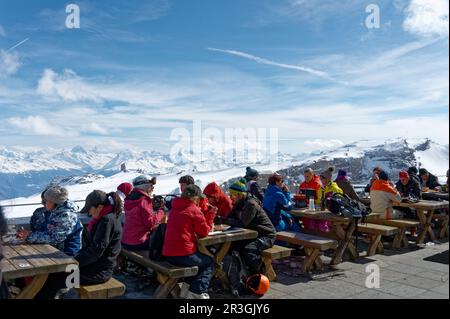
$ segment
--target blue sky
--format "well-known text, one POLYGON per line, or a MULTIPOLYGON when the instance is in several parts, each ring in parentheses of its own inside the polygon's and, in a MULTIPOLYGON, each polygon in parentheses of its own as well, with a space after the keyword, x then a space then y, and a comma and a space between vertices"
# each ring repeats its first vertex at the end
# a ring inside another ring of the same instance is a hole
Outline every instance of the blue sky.
POLYGON ((76 145, 106 145, 120 149, 131 146, 167 152, 173 142, 168 138, 174 128, 192 128, 192 120, 201 120, 204 127, 224 128, 279 128, 280 150, 295 153, 337 145, 357 139, 382 139, 400 137, 427 137, 448 144, 449 67, 448 62, 448 0, 387 0, 379 1, 345 0, 340 1, 298 0, 271 1, 267 0, 221 1, 216 0, 88 1, 0 1, 0 146, 36 146, 69 147, 76 145), (81 29, 67 29, 65 8, 68 3, 78 4, 81 11, 81 29), (368 29, 365 24, 367 4, 376 3, 380 9, 380 29, 368 29))

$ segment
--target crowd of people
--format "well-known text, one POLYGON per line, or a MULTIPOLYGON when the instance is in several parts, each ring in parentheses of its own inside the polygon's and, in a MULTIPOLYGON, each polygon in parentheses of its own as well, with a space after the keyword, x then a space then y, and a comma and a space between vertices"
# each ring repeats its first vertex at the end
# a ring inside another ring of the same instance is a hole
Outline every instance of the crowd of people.
MULTIPOLYGON (((237 242, 232 245, 230 251, 239 253, 250 275, 264 273, 261 251, 274 246, 277 231, 301 231, 301 222, 305 228, 329 232, 333 224, 327 221, 300 220, 289 213, 296 205, 282 174, 275 173, 269 176, 267 188, 263 190, 259 182, 260 177, 258 171, 248 167, 245 176, 230 185, 226 193, 215 181, 207 185, 203 190, 195 184, 194 177, 187 175, 179 179, 180 195, 173 195, 171 201, 164 201, 164 205, 156 205, 153 193, 157 182, 156 178, 143 175, 136 177, 131 183, 121 183, 115 192, 107 193, 95 189, 86 198, 84 207, 80 210, 70 199, 66 188, 59 186, 48 187, 41 195, 43 207, 36 209, 30 220, 30 230, 19 230, 16 235, 18 239, 31 244, 50 244, 78 261, 80 269, 80 284, 85 285, 104 283, 112 277, 121 249, 136 251, 148 250, 152 244, 152 234, 163 224, 164 230, 161 257, 172 264, 182 266, 198 266, 199 272, 189 283, 185 297, 192 299, 209 299, 208 291, 214 270, 214 263, 211 257, 198 251, 196 241, 206 236, 219 224, 255 230, 258 234, 257 239, 237 242), (83 227, 79 217, 80 213, 89 215, 91 219, 87 227, 83 227)), ((421 198, 422 191, 442 189, 438 179, 425 169, 412 167, 399 173, 399 180, 395 185, 381 167, 375 167, 373 175, 365 190, 371 197, 370 209, 384 218, 412 217, 412 210, 400 211, 394 209, 394 204, 406 197, 421 198)), ((330 167, 317 174, 311 167, 304 170, 304 181, 296 192, 300 194, 308 192, 312 196, 305 201, 313 201, 316 207, 325 210, 327 201, 335 194, 345 195, 354 200, 360 199, 345 170, 340 169, 333 180, 334 167, 330 167)), ((36 298, 41 299, 54 298, 59 290, 64 288, 66 274, 51 274, 36 298)), ((0 236, 6 232, 6 222, 0 212, 0 236)), ((7 292, 3 282, 0 288, 0 295, 6 296, 7 292)))

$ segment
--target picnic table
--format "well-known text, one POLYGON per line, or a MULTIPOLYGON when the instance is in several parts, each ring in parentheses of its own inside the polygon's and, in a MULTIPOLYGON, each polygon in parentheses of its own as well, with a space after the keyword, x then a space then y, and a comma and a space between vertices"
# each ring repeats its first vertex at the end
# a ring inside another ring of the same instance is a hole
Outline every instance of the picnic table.
MULTIPOLYGON (((427 234, 429 234, 431 240, 436 240, 436 237, 432 229, 431 224, 435 211, 439 209, 449 208, 449 202, 447 201, 420 200, 418 202, 407 202, 395 203, 393 207, 402 207, 415 209, 422 228, 418 235, 417 244, 423 244, 426 238, 427 234)), ((361 197, 360 201, 367 205, 370 205, 370 196, 366 197, 361 197)), ((448 224, 448 216, 445 216, 443 226, 443 228, 447 228, 448 224)), ((442 229, 441 233, 445 233, 445 229, 442 229)))
POLYGON ((422 194, 422 198, 426 200, 444 200, 449 201, 449 193, 447 192, 439 192, 430 191, 426 192, 423 192, 422 194))
POLYGON ((5 280, 34 276, 30 284, 25 287, 16 298, 19 299, 33 299, 42 288, 50 274, 54 273, 65 272, 68 265, 78 265, 77 261, 50 245, 4 245, 4 258, 0 263, 0 268, 5 280))
POLYGON ((198 249, 200 252, 213 258, 215 266, 213 277, 217 278, 221 281, 223 288, 228 288, 228 278, 223 268, 222 262, 224 258, 227 254, 231 246, 232 242, 255 239, 258 235, 257 231, 246 229, 234 229, 229 231, 215 232, 215 234, 208 236, 204 238, 198 239, 197 244, 198 249), (206 248, 214 245, 220 245, 220 248, 213 254, 206 248))
POLYGON ((330 263, 331 265, 335 265, 341 263, 345 251, 349 252, 352 259, 357 259, 359 255, 353 241, 352 235, 355 230, 356 226, 355 220, 351 218, 336 215, 327 210, 321 211, 313 211, 306 209, 294 209, 289 212, 295 217, 329 221, 333 223, 331 232, 327 233, 303 229, 305 233, 310 233, 326 237, 330 237, 338 241, 338 246, 334 254, 330 263))

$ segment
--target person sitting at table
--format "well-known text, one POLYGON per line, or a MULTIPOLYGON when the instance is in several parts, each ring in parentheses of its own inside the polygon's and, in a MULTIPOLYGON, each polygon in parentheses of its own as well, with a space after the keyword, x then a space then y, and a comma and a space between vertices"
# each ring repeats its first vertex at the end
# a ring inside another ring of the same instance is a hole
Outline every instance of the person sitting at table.
POLYGON ((45 231, 48 223, 48 219, 50 215, 50 212, 48 212, 45 206, 45 201, 44 194, 48 187, 41 193, 41 202, 43 206, 36 209, 33 213, 30 219, 30 229, 32 232, 39 231, 45 231))
POLYGON ((122 246, 126 249, 131 251, 148 250, 151 232, 155 229, 165 216, 165 212, 161 209, 155 212, 153 208, 153 202, 151 197, 156 183, 156 177, 152 178, 144 175, 140 175, 133 180, 133 190, 125 199, 124 210, 125 208, 125 222, 123 228, 122 246))
POLYGON ((209 299, 208 290, 213 273, 214 263, 212 258, 197 251, 197 238, 207 237, 209 233, 213 228, 213 223, 217 209, 216 211, 211 209, 204 215, 198 205, 201 198, 206 197, 198 186, 192 184, 186 186, 183 191, 181 197, 173 199, 172 208, 167 223, 163 249, 163 255, 167 261, 173 264, 186 267, 197 266, 199 270, 196 276, 190 279, 190 286, 186 296, 187 299, 209 299))
POLYGON ((232 209, 233 205, 232 201, 229 196, 228 197, 214 181, 205 187, 203 193, 208 200, 209 204, 218 208, 217 215, 221 217, 227 217, 232 209))
POLYGON ((419 173, 422 189, 424 191, 433 190, 438 191, 442 188, 436 176, 428 172, 428 170, 424 168, 419 169, 419 173))
POLYGON ((59 186, 52 186, 44 192, 45 207, 49 214, 45 229, 40 231, 32 231, 22 230, 17 232, 17 237, 31 244, 49 244, 62 251, 68 255, 73 256, 77 254, 81 248, 82 242, 82 233, 83 227, 78 215, 78 206, 68 199, 68 193, 67 189, 59 186))
POLYGON ((397 203, 401 202, 401 196, 399 192, 393 187, 389 181, 389 177, 387 173, 382 170, 379 174, 379 180, 374 181, 371 188, 370 192, 371 202, 370 207, 373 213, 380 214, 380 218, 388 220, 402 218, 403 214, 399 211, 393 209, 393 203, 397 203))
POLYGON ((408 173, 410 178, 416 181, 420 186, 420 178, 418 174, 418 169, 414 166, 412 166, 408 168, 407 173, 408 173))
POLYGON ((354 200, 359 201, 359 197, 356 192, 348 176, 346 171, 342 169, 339 169, 337 179, 336 177, 335 182, 337 185, 343 192, 345 194, 349 197, 354 200))
MULTIPOLYGON (((0 263, 4 257, 3 252, 2 241, 2 237, 6 235, 7 233, 7 224, 6 219, 3 212, 3 209, 0 205, 0 263)), ((3 280, 2 270, 0 267, 0 299, 9 299, 10 297, 9 290, 5 280, 3 280)))
MULTIPOLYGON (((319 190, 318 196, 320 204, 321 209, 325 209, 326 207, 327 200, 331 198, 335 193, 343 194, 342 189, 338 186, 336 182, 333 182, 332 177, 333 177, 334 167, 329 167, 329 168, 321 172, 320 176, 321 182, 323 186, 319 190)), ((325 232, 330 232, 332 227, 332 222, 323 220, 319 220, 321 221, 316 221, 316 226, 320 231, 325 232)))
MULTIPOLYGON (((304 175, 305 179, 299 187, 299 192, 300 194, 307 190, 314 190, 315 194, 314 198, 316 207, 320 207, 320 201, 318 195, 319 190, 322 186, 319 176, 315 174, 314 170, 311 168, 306 168, 304 171, 304 175)), ((304 218, 299 218, 302 222, 305 229, 316 229, 316 222, 314 219, 304 218)), ((309 205, 309 197, 306 200, 307 205, 309 205)))
MULTIPOLYGON (((399 180, 396 184, 396 188, 397 190, 403 198, 412 197, 416 199, 421 199, 421 189, 420 184, 409 176, 408 172, 404 171, 399 171, 399 180)), ((405 207, 401 207, 397 209, 403 213, 408 218, 414 219, 418 217, 415 212, 409 208, 405 207)))
MULTIPOLYGON (((195 181, 193 177, 189 175, 184 175, 186 176, 182 176, 179 180, 179 187, 181 192, 183 192, 185 188, 189 185, 195 185, 195 181)), ((210 208, 208 204, 208 198, 206 197, 202 198, 200 198, 198 205, 201 209, 204 214, 206 214, 209 210, 210 208)))
POLYGON ((260 206, 259 201, 238 182, 230 185, 229 192, 234 206, 228 218, 218 217, 215 219, 216 224, 225 224, 234 227, 244 228, 257 231, 258 235, 257 239, 235 242, 229 251, 237 250, 243 259, 251 275, 261 273, 262 260, 261 257, 261 252, 273 246, 276 238, 276 230, 264 209, 260 206))
MULTIPOLYGON (((287 230, 300 231, 300 228, 292 215, 288 213, 293 208, 293 204, 291 200, 291 194, 285 184, 281 175, 276 172, 269 177, 268 182, 269 184, 265 193, 263 203, 263 207, 278 232, 287 230)), ((245 185, 240 185, 245 189, 245 185)))
POLYGON ((374 181, 379 179, 379 174, 382 170, 382 168, 377 166, 378 167, 373 168, 372 174, 372 178, 371 179, 364 189, 365 193, 369 193, 370 191, 370 189, 374 181))
POLYGON ((100 190, 95 190, 86 197, 85 205, 81 212, 90 214, 92 219, 87 227, 87 235, 81 251, 75 257, 79 264, 80 270, 80 285, 92 285, 106 282, 111 278, 116 265, 117 258, 120 253, 121 249, 122 226, 120 221, 120 217, 122 210, 122 200, 117 192, 113 192, 108 194, 100 190))
POLYGON ((262 204, 264 197, 264 193, 260 187, 258 182, 259 178, 259 172, 251 167, 247 167, 245 176, 247 191, 260 201, 262 204))

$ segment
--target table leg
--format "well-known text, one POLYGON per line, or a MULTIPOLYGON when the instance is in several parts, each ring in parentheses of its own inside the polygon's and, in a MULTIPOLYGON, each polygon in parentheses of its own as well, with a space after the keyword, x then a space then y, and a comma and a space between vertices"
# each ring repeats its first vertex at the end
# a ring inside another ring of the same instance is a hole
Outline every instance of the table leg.
POLYGON ((223 268, 222 262, 225 257, 227 254, 231 246, 231 242, 227 242, 223 244, 222 244, 220 248, 216 253, 216 255, 211 254, 209 251, 206 247, 202 245, 198 245, 198 249, 200 252, 213 258, 214 260, 215 267, 214 268, 213 277, 219 278, 221 282, 224 289, 228 289, 229 287, 229 283, 228 278, 223 268))
POLYGON ((44 274, 42 275, 38 275, 34 277, 31 283, 24 288, 16 298, 17 299, 33 299, 43 287, 48 277, 48 274, 44 274))
POLYGON ((433 210, 431 210, 427 211, 428 215, 426 214, 424 210, 418 209, 416 210, 417 214, 421 224, 423 228, 418 237, 417 244, 423 244, 425 240, 427 234, 429 234, 432 241, 436 240, 433 230, 431 227, 431 223, 433 216, 433 210))
POLYGON ((346 231, 342 228, 343 227, 339 224, 334 223, 333 226, 336 236, 339 241, 339 245, 335 252, 330 264, 332 265, 336 265, 342 262, 342 256, 347 248, 351 254, 353 258, 357 258, 358 254, 355 247, 351 241, 353 233, 355 229, 355 222, 351 222, 348 226, 346 231))
POLYGON ((444 218, 444 220, 442 222, 440 232, 440 236, 439 234, 440 239, 445 239, 448 231, 449 220, 449 216, 447 214, 444 218))

